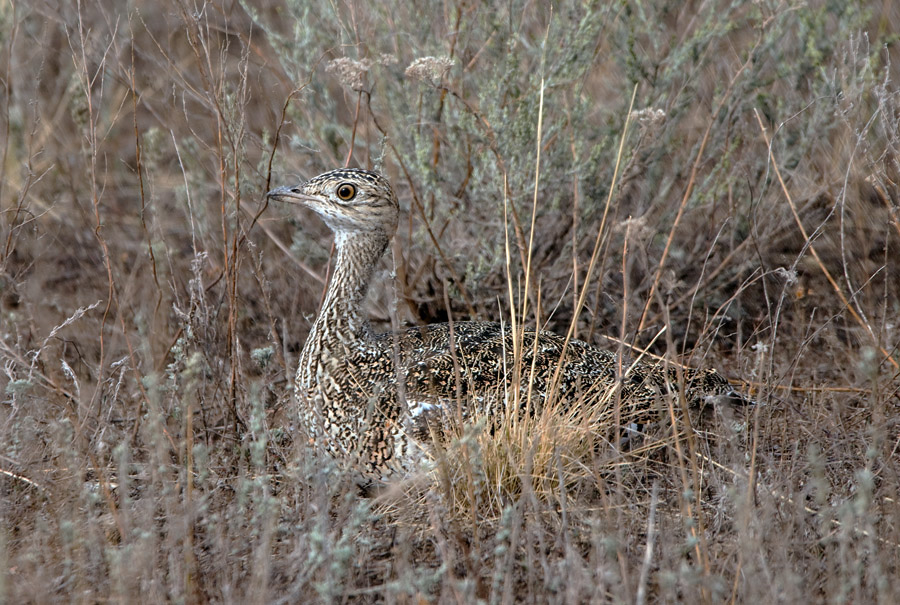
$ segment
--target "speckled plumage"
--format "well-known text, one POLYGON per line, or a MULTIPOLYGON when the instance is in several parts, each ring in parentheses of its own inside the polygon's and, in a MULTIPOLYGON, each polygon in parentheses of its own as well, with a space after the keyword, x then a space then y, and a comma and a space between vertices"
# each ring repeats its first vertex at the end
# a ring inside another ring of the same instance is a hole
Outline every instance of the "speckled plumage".
MULTIPOLYGON (((443 419, 460 407, 467 416, 473 402, 485 409, 503 400, 513 377, 513 337, 508 327, 492 322, 461 322, 410 328, 397 333, 374 334, 362 313, 362 304, 376 265, 396 231, 399 208, 389 181, 377 173, 355 169, 340 169, 325 173, 295 187, 281 187, 268 193, 272 199, 303 204, 316 211, 336 234, 337 261, 322 309, 314 323, 300 357, 295 386, 302 427, 309 437, 334 457, 369 478, 382 479, 410 470, 428 447, 432 434, 441 431, 443 419)), ((610 395, 618 385, 623 405, 650 411, 665 392, 677 392, 676 370, 645 362, 634 363, 578 340, 569 341, 552 332, 525 330, 520 366, 527 374, 522 383, 532 380, 533 403, 541 404, 555 379, 559 401, 593 401, 597 405, 609 405, 610 395), (558 376, 554 376, 565 346, 565 356, 558 376), (621 368, 627 371, 621 383, 616 380, 621 368)), ((689 403, 698 404, 711 397, 739 397, 724 378, 712 370, 684 370, 685 393, 689 403)))

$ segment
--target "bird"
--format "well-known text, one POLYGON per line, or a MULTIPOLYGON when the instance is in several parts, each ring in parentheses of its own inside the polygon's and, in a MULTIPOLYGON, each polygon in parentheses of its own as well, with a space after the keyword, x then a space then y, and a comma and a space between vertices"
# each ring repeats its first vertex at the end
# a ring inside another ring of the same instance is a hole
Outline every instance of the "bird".
POLYGON ((648 412, 669 393, 678 393, 680 383, 687 403, 696 406, 718 401, 747 401, 724 376, 712 369, 684 369, 680 371, 670 365, 628 359, 617 353, 543 329, 520 329, 516 335, 508 324, 486 321, 465 321, 429 324, 380 333, 374 331, 362 308, 378 263, 396 232, 401 208, 390 181, 380 173, 352 167, 327 171, 296 186, 282 186, 267 192, 268 199, 302 205, 314 211, 333 232, 337 259, 321 307, 301 352, 293 386, 300 427, 311 443, 365 481, 384 482, 418 469, 453 418, 472 418, 479 413, 502 417, 502 406, 509 404, 515 366, 521 368, 532 395, 532 411, 550 399, 611 407, 617 390, 622 409, 648 412))

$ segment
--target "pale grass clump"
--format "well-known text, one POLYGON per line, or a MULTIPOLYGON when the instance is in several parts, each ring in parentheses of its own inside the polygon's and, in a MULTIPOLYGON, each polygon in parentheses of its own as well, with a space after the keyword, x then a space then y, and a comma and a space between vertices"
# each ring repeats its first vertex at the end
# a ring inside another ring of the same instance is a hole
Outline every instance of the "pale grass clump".
MULTIPOLYGON (((654 409, 631 405, 621 398, 617 384, 598 390, 589 385, 574 399, 560 398, 553 389, 546 396, 538 394, 529 380, 531 369, 519 359, 506 369, 511 377, 507 387, 479 395, 476 401, 460 402, 456 415, 451 404, 445 416, 447 425, 442 433, 433 437, 431 478, 443 495, 448 513, 463 518, 469 516, 498 518, 509 504, 525 498, 537 499, 544 507, 559 500, 567 492, 600 495, 625 474, 650 478, 653 462, 661 460, 692 428, 692 419, 683 416, 677 393, 662 397, 654 409), (463 407, 471 413, 462 414, 463 407)), ((628 379, 633 368, 623 362, 623 381, 628 379)), ((414 481, 415 489, 421 489, 421 483, 414 481)), ((521 308, 510 312, 521 315, 521 308)))
POLYGON ((616 423, 614 406, 599 405, 595 401, 556 403, 534 407, 532 413, 505 411, 498 416, 477 414, 465 424, 452 426, 447 437, 448 443, 438 449, 435 472, 437 485, 444 490, 451 510, 462 517, 477 509, 479 515, 498 518, 505 506, 524 497, 534 497, 545 503, 556 502, 562 492, 598 494, 605 490, 604 479, 609 479, 619 467, 628 467, 634 472, 654 454, 670 445, 669 438, 655 436, 656 432, 643 436, 621 428, 632 423, 628 414, 620 414, 621 425, 616 423))

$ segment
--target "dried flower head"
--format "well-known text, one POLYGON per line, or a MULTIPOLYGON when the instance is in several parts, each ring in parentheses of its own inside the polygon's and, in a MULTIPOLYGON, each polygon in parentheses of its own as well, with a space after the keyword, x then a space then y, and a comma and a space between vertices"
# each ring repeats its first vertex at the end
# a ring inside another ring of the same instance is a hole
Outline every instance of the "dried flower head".
POLYGON ((792 285, 798 282, 798 272, 794 269, 790 269, 783 267, 779 267, 774 270, 773 274, 784 280, 787 285, 792 285))
POLYGON ((412 62, 404 72, 407 77, 428 83, 433 86, 437 86, 443 78, 447 71, 454 65, 454 61, 448 57, 438 57, 428 56, 419 58, 412 62))
POLYGON ((625 236, 628 240, 642 245, 656 235, 656 230, 649 225, 646 216, 633 217, 629 217, 615 226, 616 232, 624 232, 625 236))
POLYGON ((399 59, 393 54, 384 53, 379 56, 377 61, 379 64, 387 66, 390 65, 394 65, 398 63, 399 59))
POLYGON ((634 120, 645 126, 656 126, 662 122, 665 118, 666 114, 664 110, 656 108, 644 108, 644 109, 633 111, 631 115, 632 120, 634 120))
POLYGON ((330 61, 326 67, 326 73, 336 75, 341 84, 350 88, 355 91, 361 91, 366 90, 366 76, 372 64, 369 59, 357 60, 344 57, 330 61))

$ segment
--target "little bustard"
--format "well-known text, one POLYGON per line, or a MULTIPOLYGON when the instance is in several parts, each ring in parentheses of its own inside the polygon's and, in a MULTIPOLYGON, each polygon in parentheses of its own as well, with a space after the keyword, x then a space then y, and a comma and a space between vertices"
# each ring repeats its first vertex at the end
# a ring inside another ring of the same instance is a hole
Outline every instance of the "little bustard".
MULTIPOLYGON (((312 442, 368 479, 382 480, 410 470, 446 417, 454 417, 458 408, 498 401, 510 386, 515 347, 510 327, 491 322, 464 322, 433 324, 385 334, 374 333, 363 315, 362 304, 376 265, 397 229, 399 206, 389 181, 379 173, 358 169, 339 169, 324 173, 296 187, 281 187, 267 193, 270 199, 301 204, 314 210, 334 232, 337 258, 325 299, 301 353, 294 386, 301 426, 312 442)), ((519 367, 526 368, 533 398, 540 402, 553 387, 559 400, 582 398, 590 392, 600 404, 611 405, 609 394, 617 387, 623 405, 648 409, 666 393, 679 391, 677 370, 645 362, 622 362, 619 356, 574 339, 569 341, 550 331, 525 330, 521 337, 519 367)), ((741 399, 726 379, 713 370, 684 370, 685 398, 696 405, 715 397, 741 399)))

